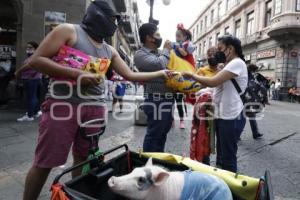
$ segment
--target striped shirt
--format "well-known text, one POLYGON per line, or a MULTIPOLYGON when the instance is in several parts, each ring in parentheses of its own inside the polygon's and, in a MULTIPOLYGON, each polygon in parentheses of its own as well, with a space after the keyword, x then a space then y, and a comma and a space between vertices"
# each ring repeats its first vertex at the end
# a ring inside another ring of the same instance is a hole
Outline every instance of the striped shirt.
MULTIPOLYGON (((169 54, 170 54, 169 50, 165 49, 162 52, 154 51, 148 48, 144 47, 143 47, 137 51, 134 57, 134 60, 135 64, 139 71, 144 72, 152 72, 166 69, 169 61, 169 54)), ((162 78, 157 78, 150 81, 146 81, 145 84, 145 94, 152 94, 157 93, 159 94, 172 93, 172 90, 166 86, 164 77, 160 77, 162 78)))

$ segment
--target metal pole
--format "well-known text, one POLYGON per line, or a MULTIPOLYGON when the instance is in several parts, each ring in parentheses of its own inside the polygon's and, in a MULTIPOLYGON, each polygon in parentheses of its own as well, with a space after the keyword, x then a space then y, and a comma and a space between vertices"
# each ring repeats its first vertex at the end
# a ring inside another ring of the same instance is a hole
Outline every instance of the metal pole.
POLYGON ((150 12, 149 23, 152 23, 153 21, 153 10, 154 0, 150 0, 150 12))

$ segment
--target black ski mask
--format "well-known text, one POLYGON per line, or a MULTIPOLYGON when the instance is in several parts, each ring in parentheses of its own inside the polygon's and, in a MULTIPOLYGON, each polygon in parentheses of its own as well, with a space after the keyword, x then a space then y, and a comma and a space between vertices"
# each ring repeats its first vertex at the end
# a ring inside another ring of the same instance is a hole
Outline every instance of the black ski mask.
POLYGON ((117 26, 113 20, 110 18, 115 17, 119 20, 120 17, 109 5, 106 1, 100 0, 96 0, 92 1, 88 8, 81 24, 81 26, 92 39, 100 43, 103 42, 104 38, 113 36, 117 28, 117 26))

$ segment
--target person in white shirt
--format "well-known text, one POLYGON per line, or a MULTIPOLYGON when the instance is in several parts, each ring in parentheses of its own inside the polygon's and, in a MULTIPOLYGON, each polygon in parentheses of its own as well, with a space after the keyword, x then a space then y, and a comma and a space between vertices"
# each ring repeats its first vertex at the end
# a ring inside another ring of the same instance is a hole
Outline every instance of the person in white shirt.
POLYGON ((212 77, 205 77, 187 72, 181 73, 185 77, 192 78, 198 82, 209 87, 215 87, 213 98, 216 116, 215 115, 217 143, 217 166, 228 171, 237 172, 237 148, 238 150, 237 142, 245 126, 246 121, 243 110, 244 106, 240 95, 245 92, 248 81, 248 75, 247 68, 242 51, 241 43, 239 39, 230 35, 226 35, 218 39, 219 58, 219 63, 225 63, 225 66, 219 73, 212 77), (232 81, 234 78, 241 89, 241 94, 239 94, 232 81))
POLYGON ((274 100, 275 100, 275 83, 273 80, 270 85, 271 99, 274 100))
POLYGON ((279 94, 281 86, 281 80, 279 79, 278 78, 275 84, 275 95, 274 100, 279 100, 279 94))

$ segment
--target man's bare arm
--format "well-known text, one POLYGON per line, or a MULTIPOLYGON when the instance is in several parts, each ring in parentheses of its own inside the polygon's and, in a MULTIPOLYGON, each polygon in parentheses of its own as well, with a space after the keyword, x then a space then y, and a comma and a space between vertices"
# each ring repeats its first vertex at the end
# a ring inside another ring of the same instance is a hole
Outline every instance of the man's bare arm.
POLYGON ((145 81, 160 77, 167 76, 167 75, 163 70, 152 72, 145 72, 147 73, 139 72, 135 72, 131 71, 127 65, 122 59, 119 54, 115 49, 111 47, 112 51, 113 51, 112 64, 113 69, 120 75, 126 79, 132 81, 145 81))
POLYGON ((50 59, 56 55, 61 47, 66 44, 67 45, 72 46, 76 38, 76 34, 73 25, 69 24, 62 24, 57 27, 46 36, 48 37, 45 38, 29 61, 28 65, 37 70, 41 72, 50 76, 56 76, 68 78, 75 79, 82 73, 80 70, 64 67, 63 67, 50 59))

